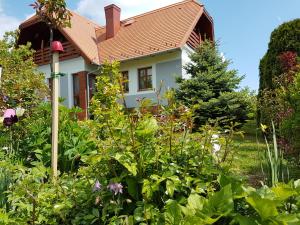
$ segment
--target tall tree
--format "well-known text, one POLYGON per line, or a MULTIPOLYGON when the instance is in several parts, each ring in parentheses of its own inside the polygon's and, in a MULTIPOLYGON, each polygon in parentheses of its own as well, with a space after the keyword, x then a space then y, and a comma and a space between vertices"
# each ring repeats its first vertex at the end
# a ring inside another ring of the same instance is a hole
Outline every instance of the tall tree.
POLYGON ((293 52, 300 56, 300 19, 296 19, 289 22, 284 23, 274 30, 271 35, 267 53, 264 56, 261 60, 259 69, 260 71, 260 85, 259 90, 260 94, 265 89, 274 89, 274 79, 280 76, 284 71, 281 65, 279 56, 283 53, 288 51, 293 52))
POLYGON ((190 108, 194 108, 195 112, 195 125, 201 125, 206 123, 208 119, 224 118, 225 119, 242 122, 246 120, 250 105, 249 103, 250 99, 246 91, 240 92, 235 92, 243 77, 238 76, 237 71, 228 69, 230 61, 223 58, 218 51, 218 45, 208 41, 204 41, 190 56, 191 62, 187 64, 184 68, 190 76, 190 79, 178 79, 179 88, 176 92, 177 99, 181 101, 190 108))

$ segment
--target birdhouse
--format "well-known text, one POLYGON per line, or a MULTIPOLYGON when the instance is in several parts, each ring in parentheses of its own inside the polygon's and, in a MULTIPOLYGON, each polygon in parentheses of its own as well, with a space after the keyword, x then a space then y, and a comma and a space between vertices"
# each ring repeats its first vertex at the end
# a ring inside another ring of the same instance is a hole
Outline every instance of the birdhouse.
POLYGON ((61 42, 57 41, 53 41, 51 46, 51 50, 54 52, 63 52, 64 50, 61 42))

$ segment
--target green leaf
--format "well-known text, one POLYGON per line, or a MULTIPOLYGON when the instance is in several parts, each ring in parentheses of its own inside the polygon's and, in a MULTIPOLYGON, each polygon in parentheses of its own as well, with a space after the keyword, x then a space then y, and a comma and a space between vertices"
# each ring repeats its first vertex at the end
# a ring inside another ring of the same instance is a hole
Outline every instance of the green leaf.
POLYGON ((227 185, 218 192, 211 196, 208 201, 207 206, 206 204, 207 209, 204 210, 209 210, 209 213, 211 213, 211 215, 218 215, 223 216, 228 214, 232 211, 234 206, 232 194, 231 185, 227 185))
POLYGON ((203 197, 198 195, 199 194, 193 193, 189 196, 188 201, 188 208, 191 209, 196 210, 200 210, 200 211, 202 210, 204 205, 207 200, 203 197))
POLYGON ((169 180, 167 180, 166 185, 167 193, 172 197, 173 197, 175 188, 174 183, 173 181, 169 180))
POLYGON ((99 210, 95 208, 92 209, 92 213, 95 217, 99 218, 100 214, 99 216, 99 210))
POLYGON ((297 193, 293 188, 285 184, 280 184, 277 186, 272 188, 272 191, 275 193, 276 197, 277 200, 284 201, 292 196, 296 195, 297 193))
POLYGON ((141 121, 138 126, 136 130, 136 134, 140 137, 147 137, 152 136, 157 132, 159 127, 158 126, 157 121, 152 117, 150 118, 146 118, 146 119, 141 121))
POLYGON ((177 201, 173 200, 169 200, 166 205, 165 208, 166 210, 164 216, 165 214, 165 218, 166 224, 179 225, 183 217, 181 212, 181 208, 177 201))
POLYGON ((140 222, 144 221, 144 219, 143 215, 144 211, 143 207, 139 207, 135 209, 134 214, 134 219, 136 222, 140 222))
POLYGON ((151 199, 151 198, 153 194, 152 188, 151 186, 151 182, 149 180, 145 179, 143 183, 142 193, 146 199, 151 199))
POLYGON ((252 218, 246 217, 238 214, 238 215, 235 216, 233 220, 233 222, 238 223, 240 225, 259 225, 259 223, 258 223, 252 218))
POLYGON ((261 198, 258 194, 254 193, 252 195, 246 198, 246 201, 255 209, 262 219, 263 221, 269 219, 267 218, 275 217, 279 214, 278 213, 275 202, 274 201, 269 199, 265 199, 261 198))
POLYGON ((126 177, 127 188, 128 186, 128 192, 131 196, 132 197, 136 200, 138 199, 139 190, 138 185, 138 183, 136 179, 132 177, 128 177, 127 179, 126 177))
POLYGON ((132 153, 128 152, 124 153, 118 153, 114 156, 114 160, 115 159, 121 164, 134 176, 138 175, 137 174, 137 164, 134 160, 134 155, 132 153))

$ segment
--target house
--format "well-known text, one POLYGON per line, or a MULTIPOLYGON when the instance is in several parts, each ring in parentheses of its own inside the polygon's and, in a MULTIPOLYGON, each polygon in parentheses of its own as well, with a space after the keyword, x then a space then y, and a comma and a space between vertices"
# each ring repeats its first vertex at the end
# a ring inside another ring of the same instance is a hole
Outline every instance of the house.
MULTIPOLYGON (((126 92, 126 103, 129 108, 137 106, 136 99, 145 97, 155 100, 156 96, 155 92, 160 86, 161 81, 163 81, 163 92, 168 88, 177 88, 176 77, 188 78, 182 66, 189 61, 188 55, 206 38, 213 40, 214 36, 213 20, 203 6, 195 0, 187 0, 120 21, 121 9, 113 4, 105 7, 106 26, 101 26, 73 12, 71 20, 72 27, 59 29, 54 31, 54 39, 62 42, 65 51, 60 54, 60 71, 67 75, 60 78, 60 96, 65 99, 63 104, 69 107, 80 106, 84 111, 81 117, 86 117, 94 88, 96 71, 103 62, 116 60, 120 62, 122 75, 129 82, 124 85, 126 92)), ((32 47, 35 51, 34 60, 40 71, 45 73, 48 81, 50 77, 50 58, 49 31, 45 23, 41 22, 36 15, 20 24, 20 36, 17 44, 32 43, 32 47)))

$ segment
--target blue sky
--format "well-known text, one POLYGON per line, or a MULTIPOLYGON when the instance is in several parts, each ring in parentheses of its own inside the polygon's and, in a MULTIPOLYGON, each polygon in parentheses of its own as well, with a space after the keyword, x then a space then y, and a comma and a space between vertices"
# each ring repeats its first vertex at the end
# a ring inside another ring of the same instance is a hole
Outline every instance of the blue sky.
MULTIPOLYGON (((266 51, 269 40, 270 34, 277 26, 286 21, 300 17, 300 0, 253 0, 249 1, 245 0, 203 0, 201 1, 214 19, 215 27, 215 35, 220 44, 220 51, 224 53, 227 59, 231 59, 233 63, 231 67, 237 69, 240 75, 246 75, 241 87, 248 86, 255 91, 258 87, 258 68, 259 62, 266 51)), ((68 7, 79 12, 81 14, 86 16, 100 24, 105 24, 103 10, 104 6, 114 2, 122 8, 122 18, 124 18, 157 8, 170 4, 177 1, 179 0, 98 0, 67 0, 68 7)), ((16 28, 20 22, 33 13, 33 11, 28 5, 34 0, 0 0, 0 35, 6 30, 10 30, 16 28)))

